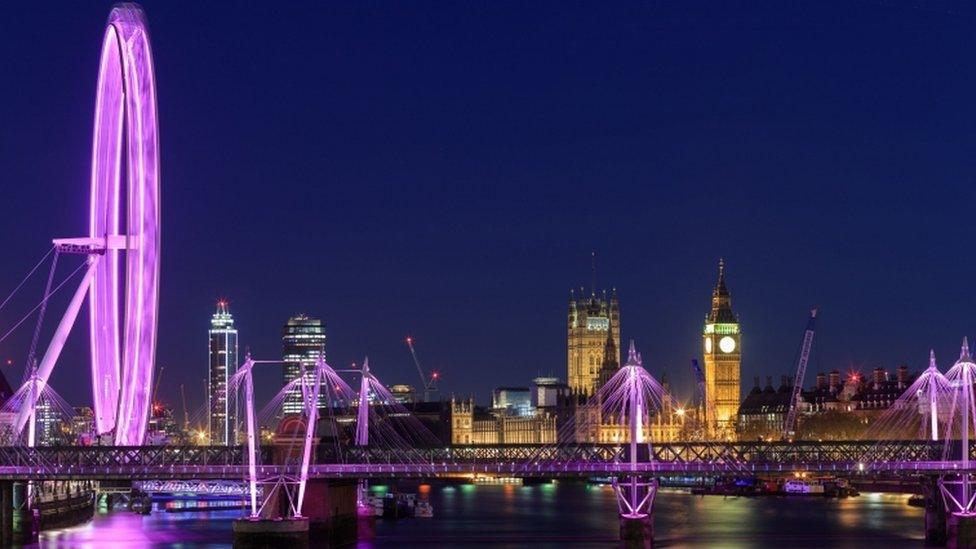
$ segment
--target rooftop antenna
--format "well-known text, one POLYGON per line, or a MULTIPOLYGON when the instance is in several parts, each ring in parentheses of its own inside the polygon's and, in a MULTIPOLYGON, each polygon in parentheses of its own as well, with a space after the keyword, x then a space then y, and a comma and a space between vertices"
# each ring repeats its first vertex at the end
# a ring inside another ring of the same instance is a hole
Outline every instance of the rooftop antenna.
POLYGON ((595 295, 596 283, 596 268, 595 251, 591 251, 591 268, 592 272, 591 287, 591 295, 595 295))

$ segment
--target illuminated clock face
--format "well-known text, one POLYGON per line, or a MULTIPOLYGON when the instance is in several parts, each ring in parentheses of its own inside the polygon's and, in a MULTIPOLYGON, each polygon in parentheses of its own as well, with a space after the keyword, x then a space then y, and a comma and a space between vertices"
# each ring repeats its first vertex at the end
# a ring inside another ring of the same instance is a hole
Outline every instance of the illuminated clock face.
POLYGON ((719 341, 719 347, 723 353, 730 353, 734 351, 736 347, 736 342, 732 337, 726 336, 719 341))
POLYGON ((705 338, 704 346, 706 354, 707 353, 711 353, 713 345, 711 337, 706 337, 708 338, 705 338))

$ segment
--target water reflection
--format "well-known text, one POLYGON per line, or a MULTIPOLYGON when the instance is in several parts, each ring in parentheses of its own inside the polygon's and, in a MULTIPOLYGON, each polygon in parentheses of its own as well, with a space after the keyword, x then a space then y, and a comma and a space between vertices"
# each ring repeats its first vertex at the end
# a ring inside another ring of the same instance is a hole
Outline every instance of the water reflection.
MULTIPOLYGON (((924 510, 907 506, 906 496, 869 494, 843 500, 793 497, 741 498, 701 497, 670 491, 661 491, 655 506, 656 547, 788 548, 825 546, 851 548, 882 544, 888 549, 903 547, 922 548, 924 510)), ((563 547, 608 547, 617 544, 618 527, 614 497, 611 487, 569 482, 531 486, 497 485, 425 485, 413 489, 429 499, 434 507, 434 518, 377 522, 375 541, 359 543, 361 548, 424 547, 466 547, 475 542, 489 542, 492 547, 523 547, 530 545, 535 549, 563 547)), ((241 511, 177 514, 158 511, 147 517, 121 511, 99 516, 89 525, 44 533, 40 546, 105 549, 109 547, 231 547, 231 522, 241 511)))

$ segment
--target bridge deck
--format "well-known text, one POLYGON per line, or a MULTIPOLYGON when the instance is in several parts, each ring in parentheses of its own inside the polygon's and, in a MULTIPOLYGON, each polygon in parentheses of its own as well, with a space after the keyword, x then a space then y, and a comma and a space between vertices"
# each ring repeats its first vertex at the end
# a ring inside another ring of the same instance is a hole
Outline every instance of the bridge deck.
MULTIPOLYGON (((739 466, 715 464, 663 463, 643 463, 634 468, 627 464, 619 463, 477 464, 321 464, 309 467, 309 478, 339 479, 344 478, 384 478, 407 477, 430 478, 483 474, 519 477, 572 478, 639 475, 648 476, 679 474, 791 474, 797 472, 809 472, 819 474, 875 474, 882 473, 931 475, 963 472, 956 462, 891 462, 866 465, 861 463, 762 464, 739 466)), ((194 479, 239 480, 247 478, 248 468, 243 465, 206 466, 202 465, 149 466, 133 465, 47 467, 0 466, 0 479, 68 480, 95 479, 194 479)), ((282 475, 297 477, 299 466, 258 466, 258 477, 269 478, 282 475)), ((975 466, 969 472, 976 472, 975 466)))
MULTIPOLYGON (((631 468, 626 447, 607 445, 515 446, 459 446, 419 449, 398 453, 377 448, 347 448, 338 453, 330 446, 320 445, 308 475, 312 478, 426 477, 489 474, 514 476, 573 477, 625 475, 771 473, 787 474, 802 471, 825 474, 876 473, 938 474, 962 471, 959 462, 941 459, 947 449, 944 443, 905 441, 858 441, 850 442, 828 442, 674 443, 639 447, 638 466, 631 468)), ((141 447, 0 447, 0 478, 63 479, 243 479, 248 475, 243 447, 145 446, 141 447)), ((298 475, 298 462, 274 465, 258 465, 259 476, 298 475)), ((274 448, 262 448, 261 463, 273 463, 274 448)), ((958 455, 951 442, 948 455, 958 455)))

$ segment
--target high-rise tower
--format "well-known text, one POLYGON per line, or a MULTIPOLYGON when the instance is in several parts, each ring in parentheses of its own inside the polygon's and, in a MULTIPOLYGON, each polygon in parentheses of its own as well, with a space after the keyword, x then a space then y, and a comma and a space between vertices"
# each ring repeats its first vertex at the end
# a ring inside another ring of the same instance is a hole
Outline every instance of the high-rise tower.
POLYGON ((720 259, 718 281, 712 293, 711 310, 706 316, 703 332, 703 351, 705 368, 706 396, 708 402, 706 423, 713 435, 727 439, 732 434, 740 401, 741 336, 738 316, 733 313, 731 305, 731 298, 725 282, 724 261, 720 259))
POLYGON ((209 359, 208 400, 210 445, 235 445, 237 434, 238 403, 235 395, 227 394, 228 380, 237 372, 238 333, 234 326, 234 322, 226 301, 222 300, 217 302, 217 309, 211 320, 209 335, 209 359))
MULTIPOLYGON (((286 384, 304 375, 310 387, 314 379, 315 366, 319 357, 324 355, 326 337, 321 320, 302 314, 290 318, 284 327, 282 340, 283 368, 283 377, 286 384)), ((302 412, 302 388, 297 386, 287 392, 283 405, 283 414, 298 414, 302 412)), ((325 394, 319 397, 318 407, 322 409, 325 405, 325 394)))
POLYGON ((567 382, 571 390, 577 394, 592 395, 599 387, 601 372, 606 358, 613 358, 608 367, 620 364, 620 336, 619 303, 615 289, 611 290, 609 298, 605 290, 598 296, 595 289, 591 291, 589 296, 585 298, 581 287, 579 300, 575 291, 571 291, 568 307, 567 326, 567 341, 568 353, 567 382), (605 357, 606 352, 614 353, 613 357, 605 357))

